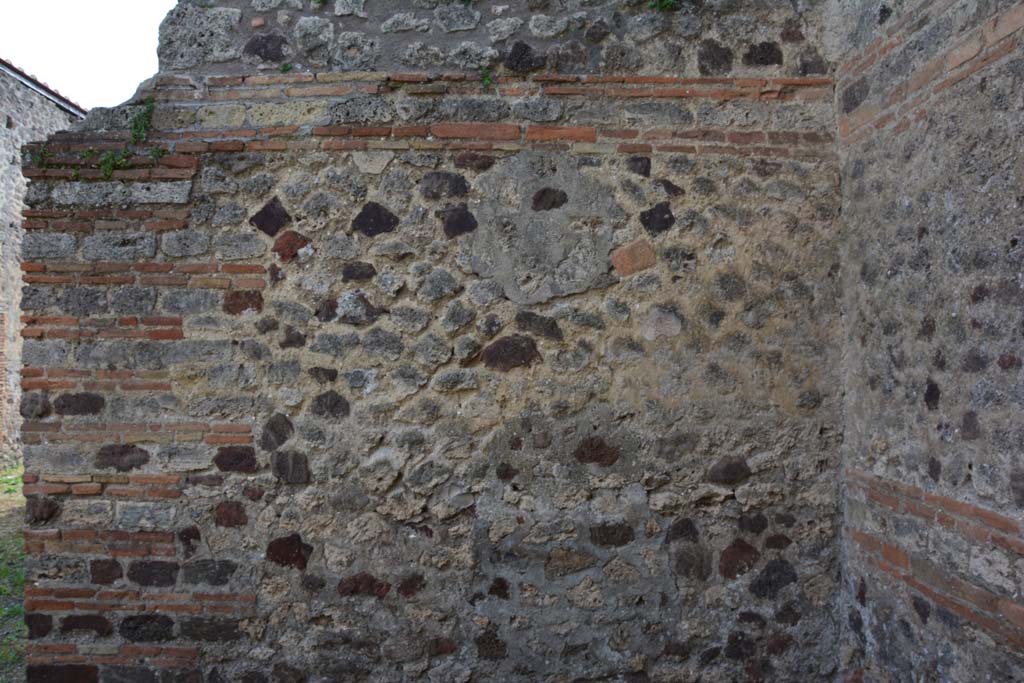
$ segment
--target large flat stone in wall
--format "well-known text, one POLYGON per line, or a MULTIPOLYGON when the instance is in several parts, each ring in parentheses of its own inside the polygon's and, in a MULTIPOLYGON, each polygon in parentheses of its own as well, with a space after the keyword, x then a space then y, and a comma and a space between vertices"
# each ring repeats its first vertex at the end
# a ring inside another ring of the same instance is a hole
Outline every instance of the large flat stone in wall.
MULTIPOLYGON (((188 202, 192 183, 188 181, 171 181, 169 182, 92 182, 69 182, 56 185, 49 189, 48 198, 57 205, 67 205, 106 206, 120 204, 184 204, 188 202)), ((39 200, 48 195, 38 194, 45 191, 34 189, 35 200, 39 200)))
POLYGON ((501 160, 476 179, 483 199, 470 206, 480 226, 461 239, 460 261, 475 273, 498 284, 507 298, 518 304, 535 304, 607 285, 610 281, 608 256, 613 246, 612 233, 625 222, 626 215, 597 171, 581 169, 575 157, 541 152, 523 152, 501 160))

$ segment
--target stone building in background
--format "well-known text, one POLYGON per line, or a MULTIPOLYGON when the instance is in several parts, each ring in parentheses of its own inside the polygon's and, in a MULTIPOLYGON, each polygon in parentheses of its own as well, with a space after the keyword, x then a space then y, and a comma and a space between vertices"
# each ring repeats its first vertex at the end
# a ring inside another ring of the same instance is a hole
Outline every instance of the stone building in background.
POLYGON ((14 465, 18 459, 18 429, 21 419, 18 415, 21 340, 20 331, 20 230, 26 182, 21 173, 21 148, 27 143, 41 140, 58 131, 66 129, 85 116, 85 110, 44 84, 0 58, 0 469, 14 465))
POLYGON ((81 126, 31 147, 25 233, 23 393, 30 682, 381 683, 1003 682, 1024 680, 1024 369, 1022 363, 1024 156, 1024 3, 1019 0, 675 0, 330 0, 182 0, 161 26, 160 73, 125 107, 93 111, 81 126))

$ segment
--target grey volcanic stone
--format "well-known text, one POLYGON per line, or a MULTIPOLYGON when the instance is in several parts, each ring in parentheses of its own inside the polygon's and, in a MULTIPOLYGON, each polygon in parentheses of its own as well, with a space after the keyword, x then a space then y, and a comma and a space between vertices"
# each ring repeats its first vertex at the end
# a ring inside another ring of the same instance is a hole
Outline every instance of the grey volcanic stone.
POLYGON ((491 170, 479 176, 476 182, 480 192, 498 200, 484 203, 474 212, 480 227, 460 239, 460 261, 481 277, 494 279, 500 284, 506 297, 518 304, 536 304, 558 297, 583 292, 606 283, 612 232, 624 218, 624 213, 614 199, 614 194, 589 175, 584 175, 564 157, 540 152, 522 152, 497 162, 491 170), (546 187, 566 193, 568 200, 555 211, 534 211, 532 207, 535 194, 546 187), (507 177, 517 177, 516 187, 510 190, 503 180, 507 177), (576 230, 573 225, 586 226, 576 230))
POLYGON ((205 62, 223 62, 240 57, 240 51, 234 40, 234 32, 243 17, 240 9, 217 7, 209 8, 191 4, 178 4, 166 17, 160 27, 161 38, 157 52, 163 69, 180 69, 192 67, 205 62))
POLYGON ((135 233, 112 232, 90 235, 86 236, 83 241, 83 257, 88 260, 121 261, 130 261, 154 257, 156 250, 156 237, 151 233, 135 233))

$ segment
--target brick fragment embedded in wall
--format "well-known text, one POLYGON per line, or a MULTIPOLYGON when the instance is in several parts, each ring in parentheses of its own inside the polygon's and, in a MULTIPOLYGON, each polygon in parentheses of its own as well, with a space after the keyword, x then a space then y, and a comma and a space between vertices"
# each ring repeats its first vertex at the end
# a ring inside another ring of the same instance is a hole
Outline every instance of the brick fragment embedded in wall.
MULTIPOLYGON (((867 580, 851 594, 845 578, 863 569, 1013 645, 991 619, 1020 619, 998 557, 968 568, 971 579, 927 557, 920 544, 951 532, 980 550, 1015 548, 1012 513, 951 487, 953 463, 939 462, 929 489, 903 471, 886 483, 850 476, 845 501, 851 539, 837 532, 839 444, 870 387, 846 394, 858 339, 890 338, 896 322, 886 317, 857 337, 840 326, 850 280, 847 223, 852 146, 894 133, 874 86, 852 90, 837 130, 831 69, 819 49, 826 19, 814 8, 799 23, 783 5, 753 12, 767 34, 755 40, 723 38, 736 10, 581 7, 571 20, 550 9, 451 4, 421 9, 349 1, 303 9, 260 1, 179 6, 164 26, 163 71, 153 82, 155 128, 123 169, 106 176, 84 150, 124 148, 126 137, 98 117, 77 132, 48 140, 49 163, 25 167, 33 182, 25 217, 24 396, 31 677, 203 676, 212 680, 472 680, 772 678, 832 680, 839 648, 849 644, 852 666, 892 665, 856 634, 889 627, 867 580), (715 598, 742 595, 743 611, 715 598)), ((976 408, 951 417, 947 375, 1013 368, 987 350, 953 359, 930 355, 923 419, 939 418, 939 433, 984 441, 990 417, 976 408)), ((940 63, 999 65, 983 45, 940 63)), ((867 74, 875 60, 839 71, 840 87, 867 74)), ((1014 300, 1011 285, 991 283, 985 300, 1014 300)), ((865 291, 884 278, 867 265, 860 276, 865 291)), ((904 381, 895 370, 866 382, 904 381)), ((914 84, 941 77, 930 65, 914 84)))

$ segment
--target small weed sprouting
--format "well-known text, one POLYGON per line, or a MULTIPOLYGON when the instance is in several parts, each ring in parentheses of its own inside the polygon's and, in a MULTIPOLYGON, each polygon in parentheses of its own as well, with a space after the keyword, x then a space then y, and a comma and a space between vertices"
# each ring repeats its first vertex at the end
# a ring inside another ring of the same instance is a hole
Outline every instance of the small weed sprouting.
POLYGON ((678 8, 677 5, 677 0, 649 0, 649 8, 664 12, 672 11, 678 8))
POLYGON ((130 135, 131 143, 137 145, 147 140, 152 126, 152 119, 155 108, 155 103, 154 98, 150 97, 145 100, 142 109, 133 116, 130 122, 130 135))
POLYGON ((154 147, 149 150, 148 154, 149 158, 154 161, 158 161, 169 153, 167 150, 161 147, 154 147))
POLYGON ((485 68, 480 71, 480 82, 484 88, 490 88, 494 84, 493 73, 489 68, 485 68))
POLYGON ((285 62, 280 65, 279 69, 281 73, 287 73, 293 70, 293 66, 291 63, 285 62))
POLYGON ((105 179, 110 179, 114 171, 127 168, 132 155, 131 151, 127 149, 123 149, 117 151, 109 150, 99 157, 98 167, 105 179))
POLYGON ((52 152, 46 147, 44 146, 37 151, 31 154, 30 158, 32 165, 41 168, 49 168, 50 165, 49 160, 52 156, 52 152))

